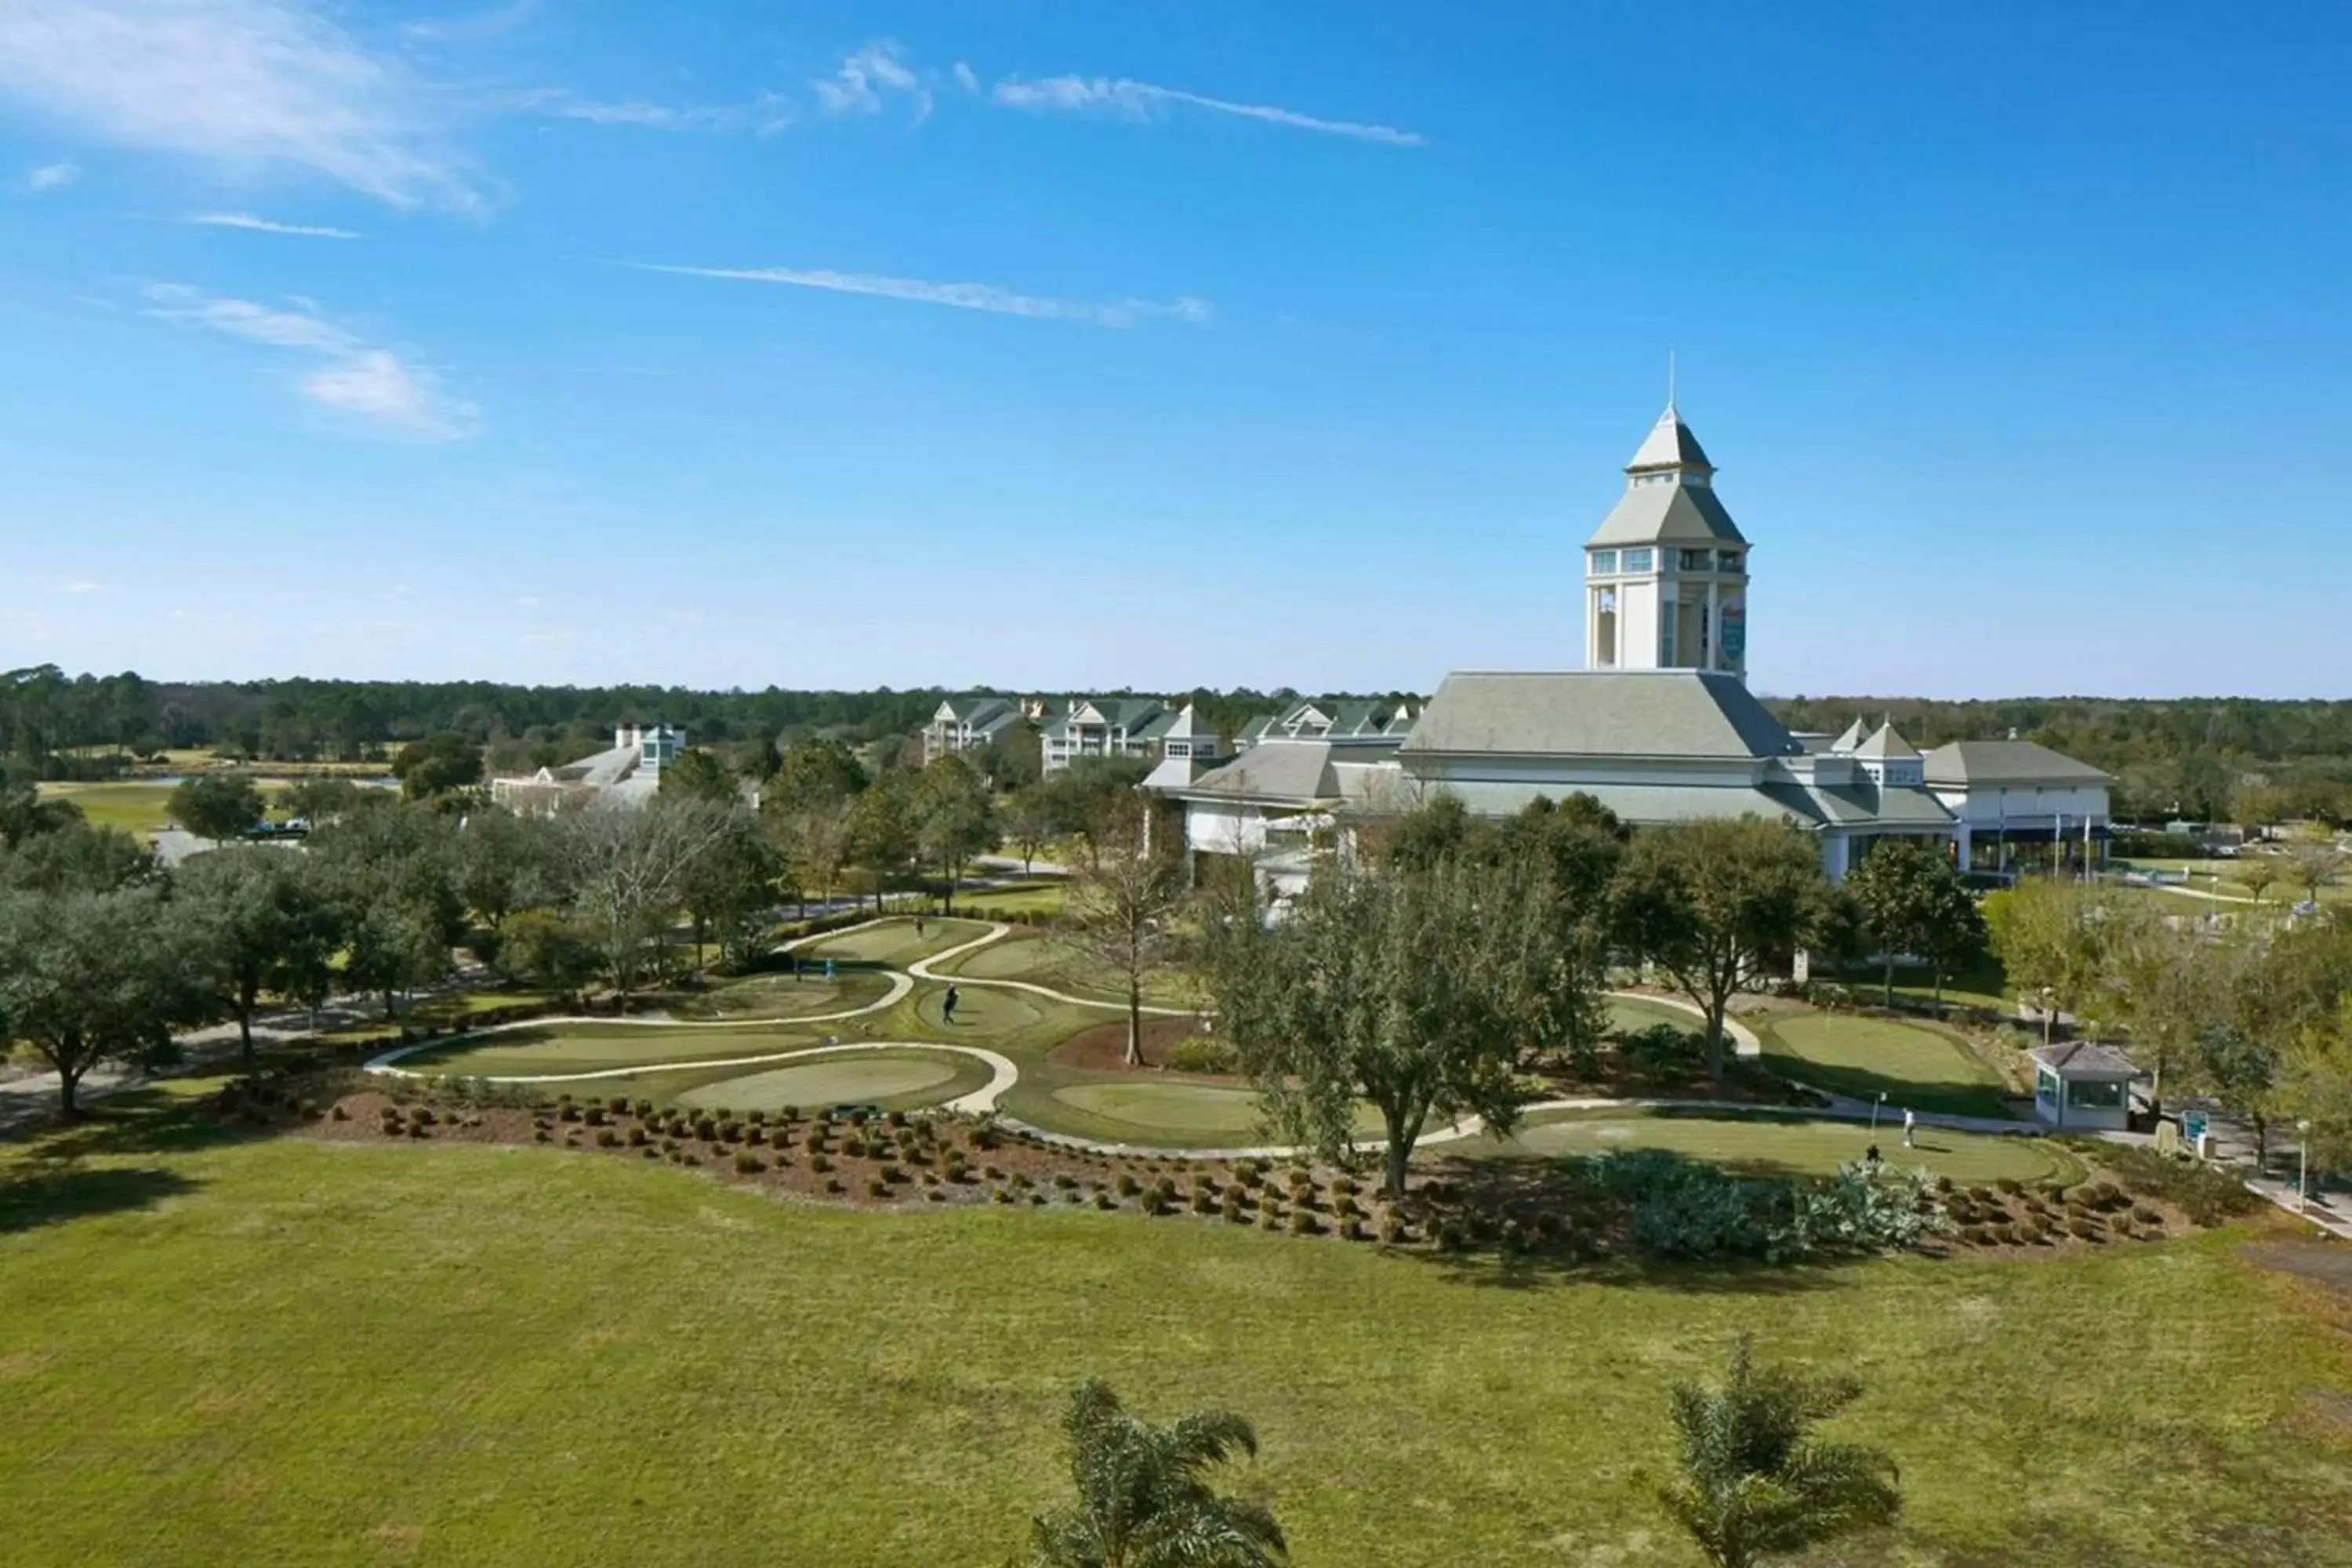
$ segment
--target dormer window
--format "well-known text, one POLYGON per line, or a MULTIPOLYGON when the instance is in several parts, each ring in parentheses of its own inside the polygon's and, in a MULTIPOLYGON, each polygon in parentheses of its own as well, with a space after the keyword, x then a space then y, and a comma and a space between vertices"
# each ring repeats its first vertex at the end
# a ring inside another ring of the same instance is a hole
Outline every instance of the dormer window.
POLYGON ((1616 550, 1601 550, 1592 552, 1590 558, 1590 568, 1591 574, 1598 575, 1614 574, 1618 570, 1619 554, 1616 550))
POLYGON ((1624 550, 1622 558, 1622 571, 1631 574, 1646 573, 1654 570, 1654 552, 1648 548, 1624 550))

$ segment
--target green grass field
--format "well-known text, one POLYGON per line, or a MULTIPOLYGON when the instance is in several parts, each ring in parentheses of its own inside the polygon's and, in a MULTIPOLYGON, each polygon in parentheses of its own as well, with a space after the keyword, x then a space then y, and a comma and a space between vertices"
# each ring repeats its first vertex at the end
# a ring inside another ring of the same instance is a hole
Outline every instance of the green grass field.
POLYGON ((533 1025, 428 1047, 401 1059, 400 1066, 414 1072, 456 1076, 538 1075, 597 1071, 636 1064, 749 1057, 807 1047, 824 1043, 814 1030, 751 1027, 709 1028, 597 1021, 533 1025))
POLYGON ((874 1104, 887 1110, 933 1105, 987 1081, 985 1068, 948 1056, 893 1051, 824 1058, 731 1077, 679 1093, 676 1098, 684 1106, 775 1111, 793 1105, 808 1110, 842 1104, 874 1104))
POLYGON ((2032 1264, 1907 1259, 1838 1268, 1522 1275, 1181 1218, 987 1209, 869 1215, 775 1202, 668 1168, 556 1150, 221 1141, 135 1121, 48 1144, 79 1158, 18 1163, 0 1187, 0 1495, 11 1564, 340 1565, 596 1563, 662 1568, 776 1562, 859 1568, 1002 1564, 1022 1548, 1028 1516, 1068 1496, 1055 1416, 1074 1380, 1104 1376, 1147 1416, 1227 1405, 1256 1422, 1264 1457, 1240 1481, 1276 1509, 1301 1564, 1560 1564, 1676 1568, 1695 1563, 1651 1500, 1673 1459, 1666 1396, 1675 1379, 1713 1374, 1733 1334, 1754 1330, 1765 1355, 1854 1370, 1867 1392, 1833 1436, 1885 1447, 1900 1463, 1907 1508, 1895 1539, 1855 1542, 1817 1563, 2168 1568, 2340 1563, 2352 1500, 2352 1445, 2325 1391, 2352 1384, 2352 1352, 2298 1284, 2241 1262, 2231 1235, 2032 1264))
MULTIPOLYGON (((1017 936, 989 944, 951 960, 936 970, 945 975, 1023 981, 1073 994, 1122 1001, 1125 986, 1113 972, 1048 936, 1017 936)), ((1206 1001, 1197 982, 1181 973, 1167 973, 1149 978, 1144 989, 1147 1004, 1166 1006, 1195 1006, 1206 1001)))
POLYGON ((1612 1028, 1619 1032, 1632 1033, 1665 1023, 1686 1032, 1696 1032, 1704 1027, 1703 1020, 1696 1015, 1664 1003, 1612 996, 1606 1000, 1612 1028))
POLYGON ((986 935, 989 928, 981 922, 932 917, 924 919, 919 935, 913 917, 892 919, 829 935, 796 951, 803 958, 820 963, 828 957, 841 963, 856 963, 897 968, 986 935))
POLYGON ((2000 1077, 1958 1041, 1927 1026, 1855 1015, 1805 1012, 1781 1015, 1757 1024, 1768 1065, 1815 1088, 1867 1100, 1883 1090, 1899 1120, 1900 1109, 1996 1118, 2009 1116, 2000 1077))
POLYGON ((968 904, 990 913, 1026 921, 1048 920, 1063 911, 1068 885, 1062 880, 1039 880, 1013 883, 994 888, 966 889, 959 897, 959 907, 968 904))
POLYGON ((1904 1148, 1899 1126, 1882 1126, 1874 1139, 1865 1123, 1760 1112, 1752 1114, 1654 1110, 1538 1112, 1512 1141, 1486 1140, 1440 1146, 1443 1152, 1477 1157, 1531 1155, 1550 1158, 1578 1157, 1616 1150, 1665 1149, 1744 1173, 1823 1175, 1863 1155, 1874 1140, 1889 1166, 1922 1168, 1969 1185, 2009 1176, 2025 1182, 2078 1182, 2084 1173, 2079 1159, 2053 1142, 2038 1138, 1958 1132, 1926 1126, 1917 1130, 1916 1149, 1904 1148))
MULTIPOLYGON (((142 835, 151 834, 171 826, 166 806, 173 786, 157 783, 132 780, 87 783, 74 782, 44 782, 37 786, 42 797, 66 799, 79 807, 89 824, 142 835)), ((291 788, 291 780, 256 777, 253 781, 267 799, 291 788)))
POLYGON ((820 966, 796 976, 789 973, 764 972, 724 982, 709 991, 686 996, 669 1009, 678 1017, 713 1020, 784 1018, 843 1012, 876 1002, 887 993, 890 982, 881 974, 863 970, 840 971, 833 981, 824 981, 820 966))

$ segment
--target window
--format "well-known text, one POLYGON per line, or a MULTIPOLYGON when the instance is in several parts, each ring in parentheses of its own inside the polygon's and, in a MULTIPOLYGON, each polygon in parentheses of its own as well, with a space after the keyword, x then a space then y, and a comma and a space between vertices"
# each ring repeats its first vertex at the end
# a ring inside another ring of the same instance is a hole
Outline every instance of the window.
POLYGON ((1676 637, 1676 624, 1679 618, 1669 607, 1668 613, 1660 616, 1661 627, 1660 664, 1670 668, 1675 666, 1676 637))
POLYGON ((1738 552, 1730 550, 1717 552, 1717 570, 1727 573, 1738 573, 1741 568, 1741 557, 1738 552))
POLYGON ((1678 552, 1678 564, 1681 571, 1700 572, 1708 570, 1712 563, 1712 552, 1703 549, 1683 549, 1678 552))
POLYGON ((2069 1083, 2067 1101, 2069 1108, 2086 1110, 2115 1110, 2123 1107, 2125 1086, 2120 1080, 2104 1080, 2084 1081, 2079 1080, 2069 1083))
POLYGON ((1618 569, 1618 552, 1613 550, 1593 551, 1591 555, 1591 570, 1593 574, 1600 575, 1613 574, 1618 569))
POLYGON ((1644 548, 1623 551, 1622 558, 1622 570, 1626 573, 1646 573, 1653 570, 1654 558, 1652 550, 1644 548))

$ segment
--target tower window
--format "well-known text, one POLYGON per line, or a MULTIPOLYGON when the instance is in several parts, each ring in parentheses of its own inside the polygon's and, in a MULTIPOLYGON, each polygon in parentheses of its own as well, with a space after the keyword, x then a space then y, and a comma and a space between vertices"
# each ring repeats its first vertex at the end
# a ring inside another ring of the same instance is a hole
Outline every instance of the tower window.
POLYGON ((1591 572, 1597 575, 1613 574, 1618 569, 1618 553, 1614 549, 1591 552, 1591 572))
POLYGON ((1717 570, 1727 573, 1738 573, 1741 568, 1741 557, 1739 552, 1726 550, 1717 552, 1717 570))
POLYGON ((1622 555, 1622 570, 1627 573, 1646 573, 1654 570, 1654 552, 1650 548, 1626 550, 1622 555))
POLYGON ((1683 571, 1701 572, 1708 570, 1712 563, 1712 556, 1709 551, 1702 549, 1684 549, 1678 552, 1678 566, 1683 571))

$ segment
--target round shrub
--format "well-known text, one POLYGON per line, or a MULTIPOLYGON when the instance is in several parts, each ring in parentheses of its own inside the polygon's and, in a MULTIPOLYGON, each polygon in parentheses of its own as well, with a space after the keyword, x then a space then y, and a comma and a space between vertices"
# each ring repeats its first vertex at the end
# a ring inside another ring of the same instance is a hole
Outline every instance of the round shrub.
POLYGON ((1392 1212, 1383 1214, 1378 1224, 1377 1235, 1380 1241, 1389 1245, 1399 1245, 1406 1239, 1406 1229, 1401 1218, 1392 1212))
POLYGON ((692 1131, 694 1137, 702 1142, 712 1142, 718 1133, 718 1123, 709 1116, 697 1119, 692 1124, 692 1131))
POLYGON ((743 1174, 759 1173, 766 1168, 764 1162, 747 1150, 735 1155, 733 1163, 736 1173, 743 1174))
POLYGON ((832 1161, 822 1152, 814 1152, 808 1157, 808 1166, 812 1173, 824 1173, 832 1170, 832 1161))
POLYGON ((635 1113, 641 1119, 650 1118, 655 1113, 655 1108, 651 1099, 641 1099, 635 1101, 635 1113))
POLYGON ((657 1148, 648 1145, 641 1150, 642 1157, 650 1160, 657 1160, 661 1158, 661 1152, 657 1148))
POLYGON ((599 1130, 595 1139, 596 1145, 601 1148, 614 1148, 621 1146, 623 1141, 620 1135, 613 1128, 605 1127, 599 1130))
POLYGON ((801 1109, 796 1105, 786 1105, 782 1111, 782 1120, 787 1122, 792 1122, 799 1121, 801 1117, 801 1109))
POLYGON ((778 1126, 770 1132, 767 1140, 771 1148, 780 1151, 789 1148, 791 1140, 789 1131, 782 1126, 778 1126))
POLYGON ((1283 1215, 1279 1208, 1272 1205, 1264 1205, 1259 1211, 1259 1224, 1262 1228, 1268 1231, 1278 1230, 1283 1224, 1283 1215))
POLYGON ((548 1129, 541 1128, 534 1131, 534 1141, 542 1143, 551 1142, 552 1139, 552 1134, 548 1129))
POLYGON ((643 1147, 648 1142, 648 1133, 642 1125, 629 1128, 626 1141, 630 1147, 643 1147))
POLYGON ((2095 1241, 2100 1237, 2100 1227, 2093 1221, 2086 1217, 2075 1217, 2069 1220, 2066 1226, 2068 1232, 2076 1237, 2087 1241, 2095 1241))
POLYGON ((843 1183, 836 1177, 827 1179, 824 1184, 824 1190, 827 1194, 836 1195, 844 1194, 846 1190, 843 1183))
POLYGON ((2162 1228, 2163 1217, 2158 1211, 2146 1205, 2136 1205, 2130 1211, 2131 1220, 2143 1226, 2162 1228))
POLYGON ((877 1198, 885 1198, 890 1195, 890 1185, 882 1178, 878 1176, 867 1179, 866 1189, 868 1195, 877 1198))
POLYGON ((1118 1199, 1108 1191, 1097 1191, 1094 1197, 1095 1205, 1100 1210, 1108 1211, 1114 1210, 1119 1206, 1118 1199))

